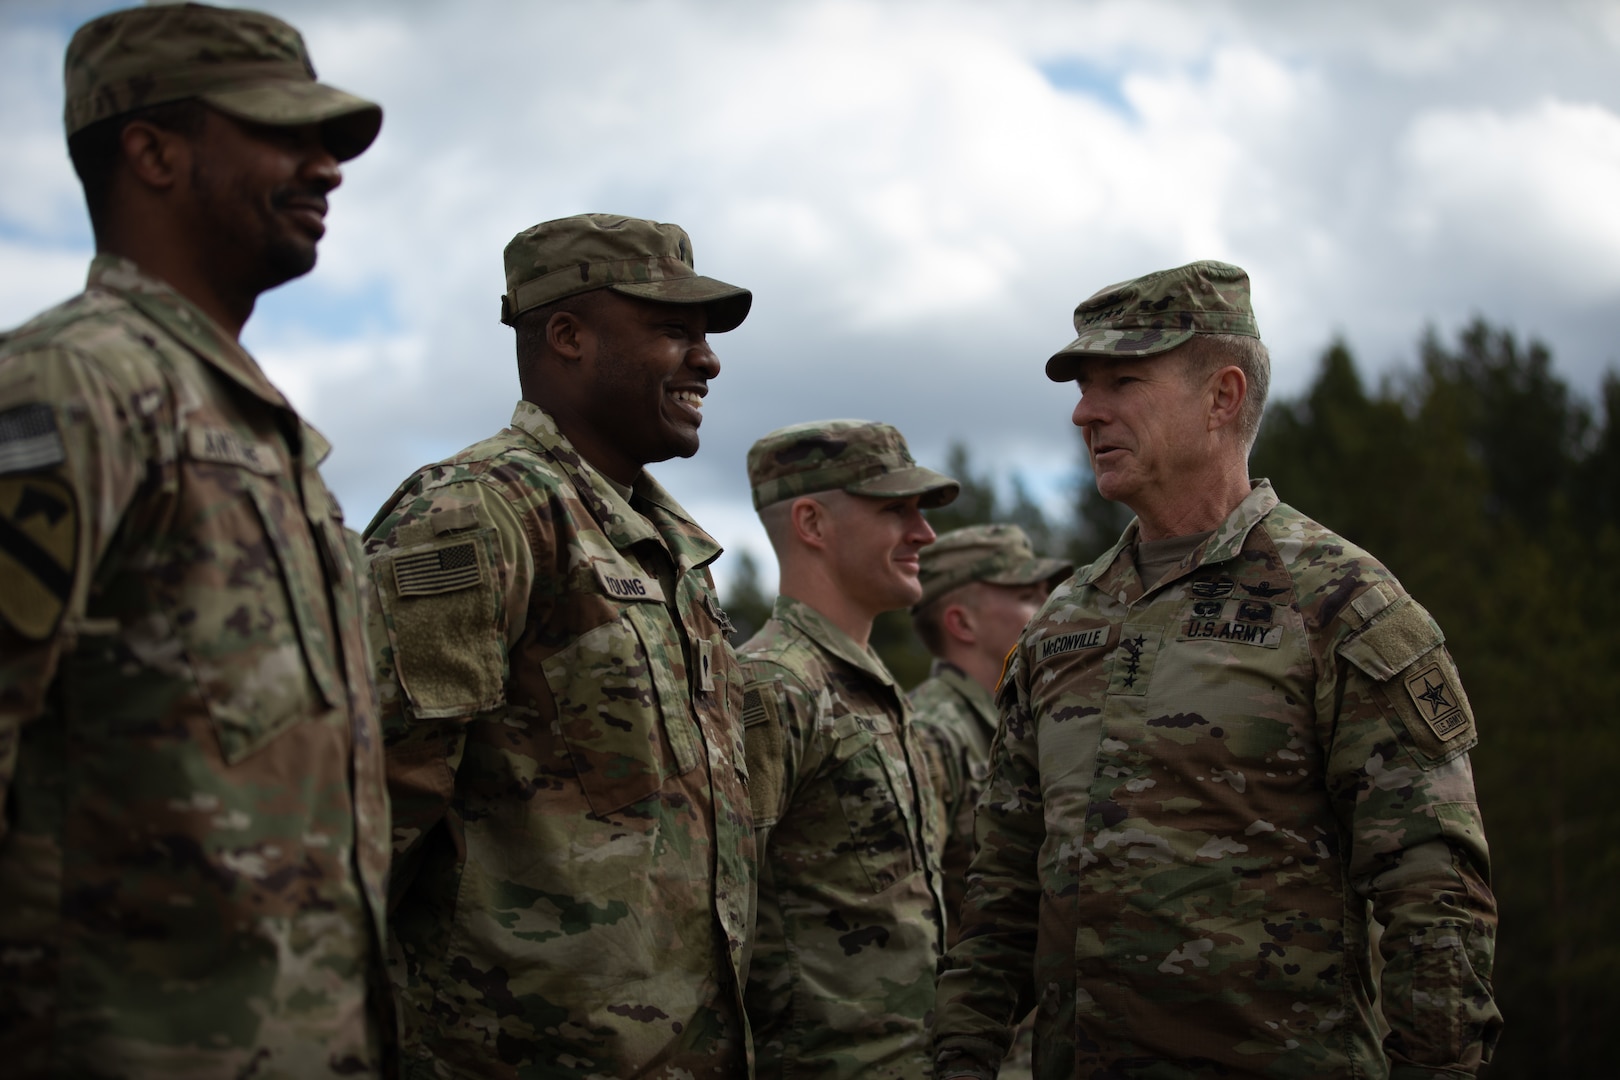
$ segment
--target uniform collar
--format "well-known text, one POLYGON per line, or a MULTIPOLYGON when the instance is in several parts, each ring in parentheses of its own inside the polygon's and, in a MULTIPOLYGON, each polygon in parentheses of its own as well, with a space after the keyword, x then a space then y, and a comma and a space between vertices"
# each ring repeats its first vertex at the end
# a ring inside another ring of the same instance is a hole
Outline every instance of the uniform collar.
POLYGON ((868 647, 860 647, 844 632, 810 606, 796 599, 779 595, 773 605, 772 617, 799 630, 825 651, 854 667, 892 689, 897 697, 901 697, 898 685, 879 657, 868 647))
MULTIPOLYGON (((1204 566, 1226 561, 1239 553, 1248 534, 1280 503, 1268 479, 1251 481, 1251 491, 1203 543, 1185 558, 1180 567, 1155 586, 1162 587, 1204 566)), ((1140 528, 1139 520, 1133 519, 1115 545, 1083 571, 1076 580, 1078 585, 1094 584, 1103 591, 1135 597, 1142 595, 1143 587, 1133 559, 1121 558, 1137 544, 1140 528)))
MULTIPOLYGON (((99 253, 90 264, 86 287, 111 292, 123 298, 201 360, 271 406, 297 415, 280 391, 270 381, 253 357, 226 331, 188 299, 126 257, 99 253)), ((297 455, 307 463, 318 465, 330 452, 330 443, 300 417, 301 443, 297 455)))
POLYGON ((993 733, 998 719, 997 712, 992 694, 957 666, 949 661, 936 657, 931 664, 930 678, 937 679, 967 702, 986 729, 993 733))
POLYGON ((518 401, 510 425, 533 439, 559 466, 615 548, 624 550, 641 541, 652 540, 668 550, 680 573, 709 564, 721 554, 722 548, 692 520, 682 506, 645 469, 638 475, 632 487, 631 498, 627 500, 618 487, 580 455, 546 411, 530 401, 518 401))

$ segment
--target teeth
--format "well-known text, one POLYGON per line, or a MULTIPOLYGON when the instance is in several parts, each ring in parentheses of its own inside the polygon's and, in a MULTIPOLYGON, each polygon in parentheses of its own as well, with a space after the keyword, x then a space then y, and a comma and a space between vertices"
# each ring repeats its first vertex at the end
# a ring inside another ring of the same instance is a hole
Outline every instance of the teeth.
POLYGON ((678 402, 694 409, 701 410, 702 406, 702 397, 693 391, 676 391, 672 393, 672 397, 678 402))

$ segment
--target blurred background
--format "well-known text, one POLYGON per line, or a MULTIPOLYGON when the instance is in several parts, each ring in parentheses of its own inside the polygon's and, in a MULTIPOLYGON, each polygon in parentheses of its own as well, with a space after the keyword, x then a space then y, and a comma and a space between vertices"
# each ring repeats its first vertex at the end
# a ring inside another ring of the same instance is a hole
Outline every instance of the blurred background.
MULTIPOLYGON (((1073 305, 1104 284, 1202 257, 1244 265, 1274 364, 1273 402, 1252 465, 1288 501, 1379 555, 1445 627, 1481 724, 1475 760, 1504 915, 1496 984, 1509 1025, 1492 1076, 1612 1076, 1607 1020, 1619 1007, 1620 809, 1602 793, 1620 767, 1620 461, 1614 421, 1620 405, 1620 5, 1600 0, 1361 2, 813 0, 760 5, 739 0, 263 0, 304 32, 321 77, 384 104, 384 132, 335 194, 317 271, 264 297, 244 339, 293 401, 337 446, 324 471, 359 528, 405 474, 503 427, 518 396, 510 332, 497 321, 504 242, 538 220, 595 210, 680 222, 692 235, 699 270, 755 290, 751 319, 714 342, 725 366, 706 403, 701 452, 652 470, 728 549, 714 569, 737 622, 757 621, 775 586, 775 565, 750 506, 742 459, 751 441, 781 424, 851 415, 899 425, 920 460, 964 480, 966 494, 935 525, 1015 519, 1046 549, 1086 560, 1112 543, 1126 519, 1092 492, 1069 416, 1075 390, 1043 379, 1042 360, 1070 338, 1073 305)), ((61 54, 75 25, 117 5, 81 0, 0 0, 0 325, 10 326, 79 290, 92 244, 61 133, 61 54)), ((880 625, 882 652, 909 685, 927 666, 903 615, 880 625)))

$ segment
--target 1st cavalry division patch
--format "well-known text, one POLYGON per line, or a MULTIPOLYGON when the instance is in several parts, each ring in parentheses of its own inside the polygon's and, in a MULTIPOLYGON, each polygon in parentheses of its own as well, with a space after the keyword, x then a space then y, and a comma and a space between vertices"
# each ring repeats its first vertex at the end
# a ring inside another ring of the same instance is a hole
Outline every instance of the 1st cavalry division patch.
POLYGON ((1463 708, 1461 694, 1451 683, 1440 663, 1434 662, 1426 665, 1420 670, 1404 680, 1406 690, 1418 712, 1439 740, 1447 742, 1469 728, 1468 716, 1463 708))
POLYGON ((42 641, 55 630, 67 606, 72 589, 78 545, 78 516, 73 492, 60 480, 36 475, 0 475, 0 617, 25 638, 42 641))

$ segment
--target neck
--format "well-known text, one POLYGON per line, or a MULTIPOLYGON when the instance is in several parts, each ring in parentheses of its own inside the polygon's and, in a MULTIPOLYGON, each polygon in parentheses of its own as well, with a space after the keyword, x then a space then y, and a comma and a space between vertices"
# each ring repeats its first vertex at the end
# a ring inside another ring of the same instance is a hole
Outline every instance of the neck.
POLYGON ((994 693, 1000 678, 1004 657, 990 657, 977 648, 953 648, 948 642, 943 659, 957 667, 988 692, 994 693))
POLYGON ((1245 457, 1221 467, 1202 471, 1200 475, 1184 476, 1178 479, 1176 491, 1164 493, 1160 498, 1139 500, 1140 504, 1126 503, 1139 521, 1139 540, 1149 542, 1215 530, 1248 496, 1251 489, 1245 457))
POLYGON ((238 339, 255 306, 257 290, 233 288, 223 277, 204 268, 188 246, 169 237, 162 242, 150 242, 139 234, 144 231, 138 227, 114 233, 98 243, 98 253, 127 258, 147 273, 161 280, 202 311, 233 339, 238 339))
POLYGON ((782 595, 807 605, 842 631, 858 646, 864 648, 868 645, 873 622, 878 613, 870 610, 850 597, 816 565, 807 566, 783 566, 779 590, 782 595))

